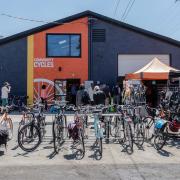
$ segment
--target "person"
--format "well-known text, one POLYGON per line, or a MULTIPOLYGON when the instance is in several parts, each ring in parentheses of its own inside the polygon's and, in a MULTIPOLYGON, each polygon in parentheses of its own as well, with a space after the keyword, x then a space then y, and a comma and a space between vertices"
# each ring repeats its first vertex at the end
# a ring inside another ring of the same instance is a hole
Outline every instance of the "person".
POLYGON ((75 105, 76 101, 77 88, 76 84, 72 84, 71 89, 72 103, 73 104, 75 105))
POLYGON ((94 103, 93 94, 94 94, 93 87, 94 87, 93 83, 91 83, 89 89, 88 87, 88 92, 90 99, 91 105, 95 104, 94 103))
POLYGON ((99 104, 105 105, 105 102, 106 96, 104 92, 100 90, 99 86, 95 86, 94 88, 94 92, 93 97, 95 106, 96 105, 101 105, 99 104))
POLYGON ((110 89, 108 85, 104 84, 102 88, 104 89, 102 89, 105 95, 106 95, 105 104, 108 105, 111 103, 111 94, 110 89))
POLYGON ((6 149, 7 142, 9 137, 10 138, 12 135, 13 126, 11 118, 8 117, 8 112, 7 114, 6 110, 3 110, 4 113, 2 117, 1 116, 0 125, 0 145, 4 144, 6 149), (10 135, 9 129, 11 130, 11 134, 10 135))
POLYGON ((11 87, 9 83, 7 82, 5 82, 4 85, 1 90, 1 94, 2 106, 5 107, 8 105, 8 97, 11 90, 11 87))
POLYGON ((114 86, 112 90, 113 94, 113 100, 114 104, 119 104, 120 103, 121 91, 121 90, 118 83, 117 82, 116 86, 114 86))
POLYGON ((85 90, 85 87, 83 83, 82 85, 81 83, 80 88, 77 92, 76 97, 76 106, 88 105, 86 104, 88 104, 90 100, 88 92, 85 90))
POLYGON ((47 110, 47 99, 46 86, 44 83, 41 88, 41 92, 40 97, 41 97, 41 101, 45 106, 45 110, 47 110))

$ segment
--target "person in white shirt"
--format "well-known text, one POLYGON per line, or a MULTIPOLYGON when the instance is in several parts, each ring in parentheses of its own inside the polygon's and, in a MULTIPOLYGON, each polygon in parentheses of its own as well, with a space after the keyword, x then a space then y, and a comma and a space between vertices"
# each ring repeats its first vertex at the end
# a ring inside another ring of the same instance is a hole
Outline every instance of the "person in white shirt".
POLYGON ((5 82, 4 85, 1 90, 1 94, 2 106, 5 107, 8 105, 8 96, 11 90, 11 87, 9 83, 7 82, 5 82))
POLYGON ((90 98, 91 104, 92 106, 94 103, 94 97, 93 99, 94 89, 93 91, 94 87, 93 83, 91 83, 90 87, 88 89, 88 93, 90 98))

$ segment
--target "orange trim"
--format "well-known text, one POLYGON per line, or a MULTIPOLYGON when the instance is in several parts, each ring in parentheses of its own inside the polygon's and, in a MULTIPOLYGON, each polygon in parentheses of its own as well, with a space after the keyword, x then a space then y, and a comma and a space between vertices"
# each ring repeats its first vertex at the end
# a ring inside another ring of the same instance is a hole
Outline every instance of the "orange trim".
POLYGON ((126 80, 131 79, 147 80, 167 80, 168 78, 169 73, 148 73, 142 72, 144 73, 131 74, 127 74, 125 77, 126 80))
POLYGON ((169 73, 143 73, 142 79, 145 80, 167 80, 168 78, 169 73))

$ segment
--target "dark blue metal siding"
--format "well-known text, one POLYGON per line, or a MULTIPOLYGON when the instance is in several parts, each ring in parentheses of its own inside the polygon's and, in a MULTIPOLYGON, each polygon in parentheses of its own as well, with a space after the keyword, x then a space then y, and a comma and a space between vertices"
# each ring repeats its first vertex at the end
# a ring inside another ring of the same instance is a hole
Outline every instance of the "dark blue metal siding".
POLYGON ((4 81, 8 81, 11 84, 12 88, 11 94, 16 95, 26 95, 27 93, 27 42, 26 38, 22 38, 24 39, 21 39, 4 44, 5 45, 0 45, 0 87, 2 87, 4 81))
POLYGON ((92 42, 92 62, 91 71, 92 77, 90 78, 96 81, 100 80, 103 83, 107 83, 112 85, 116 82, 118 74, 117 64, 118 62, 118 54, 170 54, 171 60, 171 65, 176 68, 180 68, 180 48, 166 42, 134 32, 106 22, 97 19, 93 24, 91 28, 106 29, 106 42, 92 42))

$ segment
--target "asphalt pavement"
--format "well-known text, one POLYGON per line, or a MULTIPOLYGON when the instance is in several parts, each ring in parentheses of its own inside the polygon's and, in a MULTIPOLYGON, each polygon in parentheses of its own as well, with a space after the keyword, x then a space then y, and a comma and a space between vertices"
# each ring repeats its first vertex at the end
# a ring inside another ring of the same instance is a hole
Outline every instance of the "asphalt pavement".
MULTIPOLYGON (((67 179, 65 180, 72 179, 76 180, 87 179, 112 179, 133 180, 140 179, 155 180, 161 179, 176 180, 180 179, 180 141, 169 141, 162 151, 156 151, 152 145, 145 143, 142 149, 139 149, 134 145, 134 153, 130 155, 126 153, 123 146, 112 141, 108 144, 103 143, 103 156, 101 160, 96 160, 94 156, 94 152, 91 147, 95 140, 93 130, 89 129, 90 137, 85 142, 86 153, 84 158, 81 160, 76 160, 73 149, 71 148, 72 142, 71 140, 67 140, 58 154, 55 154, 53 150, 52 137, 52 128, 51 123, 54 116, 47 116, 48 125, 46 127, 46 135, 41 145, 34 152, 30 153, 25 152, 20 149, 17 144, 17 133, 18 123, 21 119, 21 115, 11 115, 14 126, 13 139, 9 141, 7 151, 5 151, 4 147, 0 147, 0 180, 22 180, 20 179, 32 180, 67 179)), ((74 120, 72 116, 68 118, 68 121, 74 120)))

